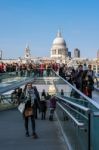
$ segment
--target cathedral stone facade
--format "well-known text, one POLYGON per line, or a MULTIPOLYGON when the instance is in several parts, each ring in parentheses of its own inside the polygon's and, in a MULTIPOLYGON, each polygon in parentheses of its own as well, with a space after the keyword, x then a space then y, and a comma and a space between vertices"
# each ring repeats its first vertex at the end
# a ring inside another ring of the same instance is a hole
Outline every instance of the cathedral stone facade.
POLYGON ((53 58, 58 61, 61 62, 65 62, 65 61, 68 56, 68 48, 66 47, 66 43, 62 36, 60 31, 58 31, 57 35, 53 42, 51 50, 51 58, 53 58))

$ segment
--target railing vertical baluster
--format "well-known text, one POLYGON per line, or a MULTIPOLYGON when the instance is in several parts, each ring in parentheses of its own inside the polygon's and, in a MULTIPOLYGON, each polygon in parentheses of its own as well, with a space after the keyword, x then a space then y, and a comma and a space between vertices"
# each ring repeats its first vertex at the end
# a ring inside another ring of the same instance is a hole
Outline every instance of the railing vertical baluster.
POLYGON ((91 150, 91 133, 90 135, 91 129, 91 119, 90 121, 91 117, 91 114, 89 110, 88 117, 88 150, 91 150))

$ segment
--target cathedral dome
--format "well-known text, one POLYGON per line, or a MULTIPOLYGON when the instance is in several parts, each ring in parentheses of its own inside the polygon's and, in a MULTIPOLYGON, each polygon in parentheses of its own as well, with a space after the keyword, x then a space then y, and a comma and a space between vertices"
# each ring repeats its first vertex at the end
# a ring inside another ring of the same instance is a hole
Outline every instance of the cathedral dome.
POLYGON ((66 46, 66 42, 65 41, 62 37, 60 32, 58 30, 57 37, 54 39, 53 44, 54 45, 61 45, 66 46))
POLYGON ((65 62, 65 59, 68 55, 68 49, 65 41, 61 35, 62 34, 58 31, 56 38, 53 40, 53 43, 51 49, 51 57, 56 59, 59 60, 60 58, 60 61, 65 62))

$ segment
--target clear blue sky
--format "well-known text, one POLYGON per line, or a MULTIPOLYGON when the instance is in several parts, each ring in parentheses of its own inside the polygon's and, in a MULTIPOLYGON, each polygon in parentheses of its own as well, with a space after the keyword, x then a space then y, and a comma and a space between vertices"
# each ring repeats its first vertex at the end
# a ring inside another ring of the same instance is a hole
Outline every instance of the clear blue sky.
POLYGON ((17 58, 21 56, 24 56, 24 50, 26 46, 26 43, 30 43, 29 44, 31 50, 31 54, 35 56, 50 56, 50 50, 53 41, 56 36, 57 30, 60 29, 70 51, 73 53, 74 48, 79 48, 81 51, 81 56, 83 57, 87 57, 92 58, 96 57, 97 50, 99 49, 99 0, 0 0, 0 49, 2 49, 4 54, 4 57, 9 58, 17 58))

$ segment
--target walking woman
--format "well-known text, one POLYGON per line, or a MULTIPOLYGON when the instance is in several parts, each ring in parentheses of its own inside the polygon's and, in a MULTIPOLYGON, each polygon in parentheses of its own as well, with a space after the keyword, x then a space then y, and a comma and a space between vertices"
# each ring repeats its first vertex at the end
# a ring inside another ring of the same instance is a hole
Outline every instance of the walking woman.
POLYGON ((44 120, 46 119, 46 114, 47 106, 46 97, 46 93, 44 89, 43 90, 41 94, 40 104, 41 110, 41 119, 44 120))
POLYGON ((30 83, 26 85, 25 89, 24 93, 25 92, 26 101, 25 104, 25 108, 23 114, 24 119, 25 123, 26 136, 29 137, 30 136, 29 131, 28 122, 29 124, 29 117, 31 119, 32 131, 32 136, 33 138, 37 138, 37 135, 35 129, 36 131, 35 126, 35 113, 34 115, 35 111, 34 102, 35 96, 34 91, 32 87, 32 84, 30 83))

